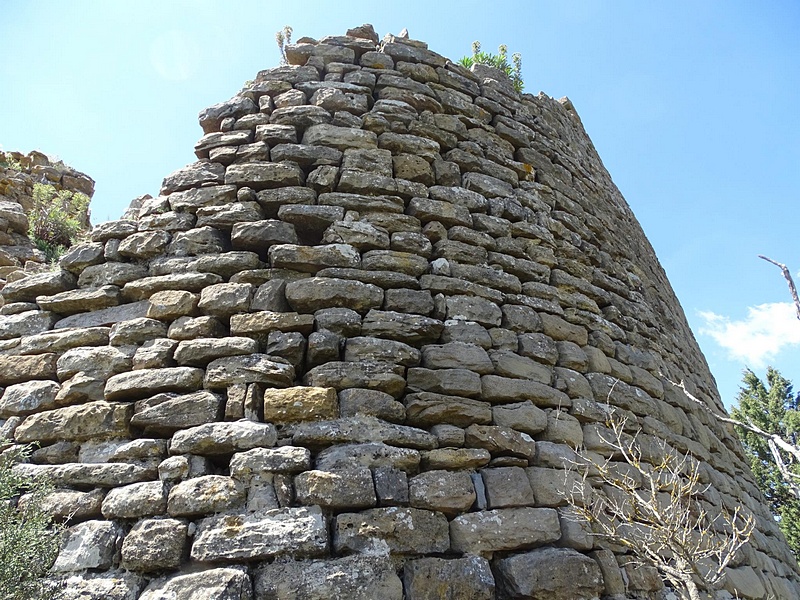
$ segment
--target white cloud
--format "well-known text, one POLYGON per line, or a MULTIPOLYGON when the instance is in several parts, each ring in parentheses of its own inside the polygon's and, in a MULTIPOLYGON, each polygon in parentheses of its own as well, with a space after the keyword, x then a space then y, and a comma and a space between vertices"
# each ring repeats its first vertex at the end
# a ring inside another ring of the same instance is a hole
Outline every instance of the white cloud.
POLYGON ((767 303, 748 308, 746 319, 733 321, 728 317, 710 312, 699 312, 700 316, 705 322, 705 326, 700 328, 699 333, 710 336, 721 346, 727 350, 733 359, 745 361, 750 368, 762 368, 780 352, 790 346, 800 345, 800 323, 796 316, 794 305, 790 303, 767 303))
POLYGON ((170 30, 160 35, 150 45, 150 58, 152 66, 161 77, 170 81, 181 81, 188 80, 197 72, 199 65, 200 48, 186 32, 178 30, 170 30))

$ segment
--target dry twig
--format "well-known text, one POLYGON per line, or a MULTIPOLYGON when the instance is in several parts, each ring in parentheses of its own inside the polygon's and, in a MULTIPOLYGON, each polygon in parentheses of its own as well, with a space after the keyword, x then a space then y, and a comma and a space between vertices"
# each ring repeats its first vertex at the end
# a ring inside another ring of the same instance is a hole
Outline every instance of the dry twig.
POLYGON ((632 436, 624 432, 626 420, 617 418, 611 413, 608 420, 609 437, 602 439, 616 457, 620 457, 628 467, 623 469, 610 459, 600 462, 584 451, 578 451, 577 468, 582 470, 583 480, 566 493, 574 517, 592 524, 593 533, 631 552, 633 564, 654 566, 688 600, 699 600, 701 591, 716 590, 724 577, 724 572, 742 546, 748 541, 754 526, 754 519, 737 507, 731 514, 723 508, 711 515, 703 498, 709 486, 702 484, 699 462, 689 455, 681 455, 662 441, 660 459, 652 464, 644 460, 638 439, 639 433, 632 436))

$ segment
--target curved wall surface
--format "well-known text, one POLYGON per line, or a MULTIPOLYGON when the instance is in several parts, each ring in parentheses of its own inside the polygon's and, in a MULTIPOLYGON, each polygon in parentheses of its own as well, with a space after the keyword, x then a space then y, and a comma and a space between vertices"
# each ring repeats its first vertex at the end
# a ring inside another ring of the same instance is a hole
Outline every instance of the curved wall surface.
POLYGON ((380 43, 370 25, 318 41, 305 39, 287 49, 290 65, 263 71, 235 97, 201 112, 197 161, 165 178, 159 197, 136 200, 123 219, 94 227, 90 241, 69 251, 56 271, 7 282, 0 319, 0 415, 4 437, 41 446, 19 470, 49 476, 58 489, 48 500, 49 511, 71 520, 53 573, 67 580, 67 598, 133 600, 340 598, 354 599, 659 598, 664 589, 656 573, 637 569, 564 515, 565 469, 578 446, 601 453, 605 403, 615 405, 641 427, 644 442, 657 438, 701 461, 710 510, 744 506, 757 517, 757 530, 730 570, 726 587, 749 599, 800 598, 796 563, 759 494, 734 436, 667 382, 685 380, 693 394, 721 410, 715 385, 662 268, 636 220, 604 168, 569 101, 516 93, 506 78, 490 68, 468 71, 413 40, 388 36, 380 43))

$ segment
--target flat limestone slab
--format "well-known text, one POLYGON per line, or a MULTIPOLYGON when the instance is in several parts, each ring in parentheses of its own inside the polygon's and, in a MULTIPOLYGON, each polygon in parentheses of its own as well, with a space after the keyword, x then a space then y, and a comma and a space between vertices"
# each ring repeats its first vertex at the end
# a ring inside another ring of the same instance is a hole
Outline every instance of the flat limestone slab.
POLYGON ((261 560, 281 555, 287 555, 297 558, 321 556, 328 551, 328 535, 325 520, 319 507, 276 509, 258 513, 214 516, 203 520, 199 523, 191 551, 191 559, 203 562, 244 559, 249 561, 261 560))

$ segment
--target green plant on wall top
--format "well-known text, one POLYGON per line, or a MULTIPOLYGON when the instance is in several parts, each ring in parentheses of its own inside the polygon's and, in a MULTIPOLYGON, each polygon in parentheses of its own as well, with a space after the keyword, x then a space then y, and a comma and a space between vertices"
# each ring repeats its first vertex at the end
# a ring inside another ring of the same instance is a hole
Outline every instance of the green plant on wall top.
POLYGON ((275 37, 281 56, 281 65, 288 65, 288 60, 286 54, 286 46, 290 44, 293 31, 292 27, 288 26, 284 26, 282 29, 276 32, 275 37))
POLYGON ((472 43, 473 56, 466 56, 461 58, 459 63, 468 69, 475 64, 482 64, 496 68, 506 73, 516 91, 521 93, 524 88, 524 83, 521 76, 522 58, 520 53, 516 53, 512 54, 509 62, 506 45, 501 44, 498 49, 498 54, 494 54, 481 51, 481 44, 478 40, 472 43))
POLYGON ((29 222, 29 236, 34 243, 45 255, 49 263, 58 259, 64 252, 68 248, 78 241, 82 228, 80 217, 88 211, 89 197, 81 193, 64 190, 58 191, 52 185, 38 183, 33 186, 33 207, 28 216, 29 222))

